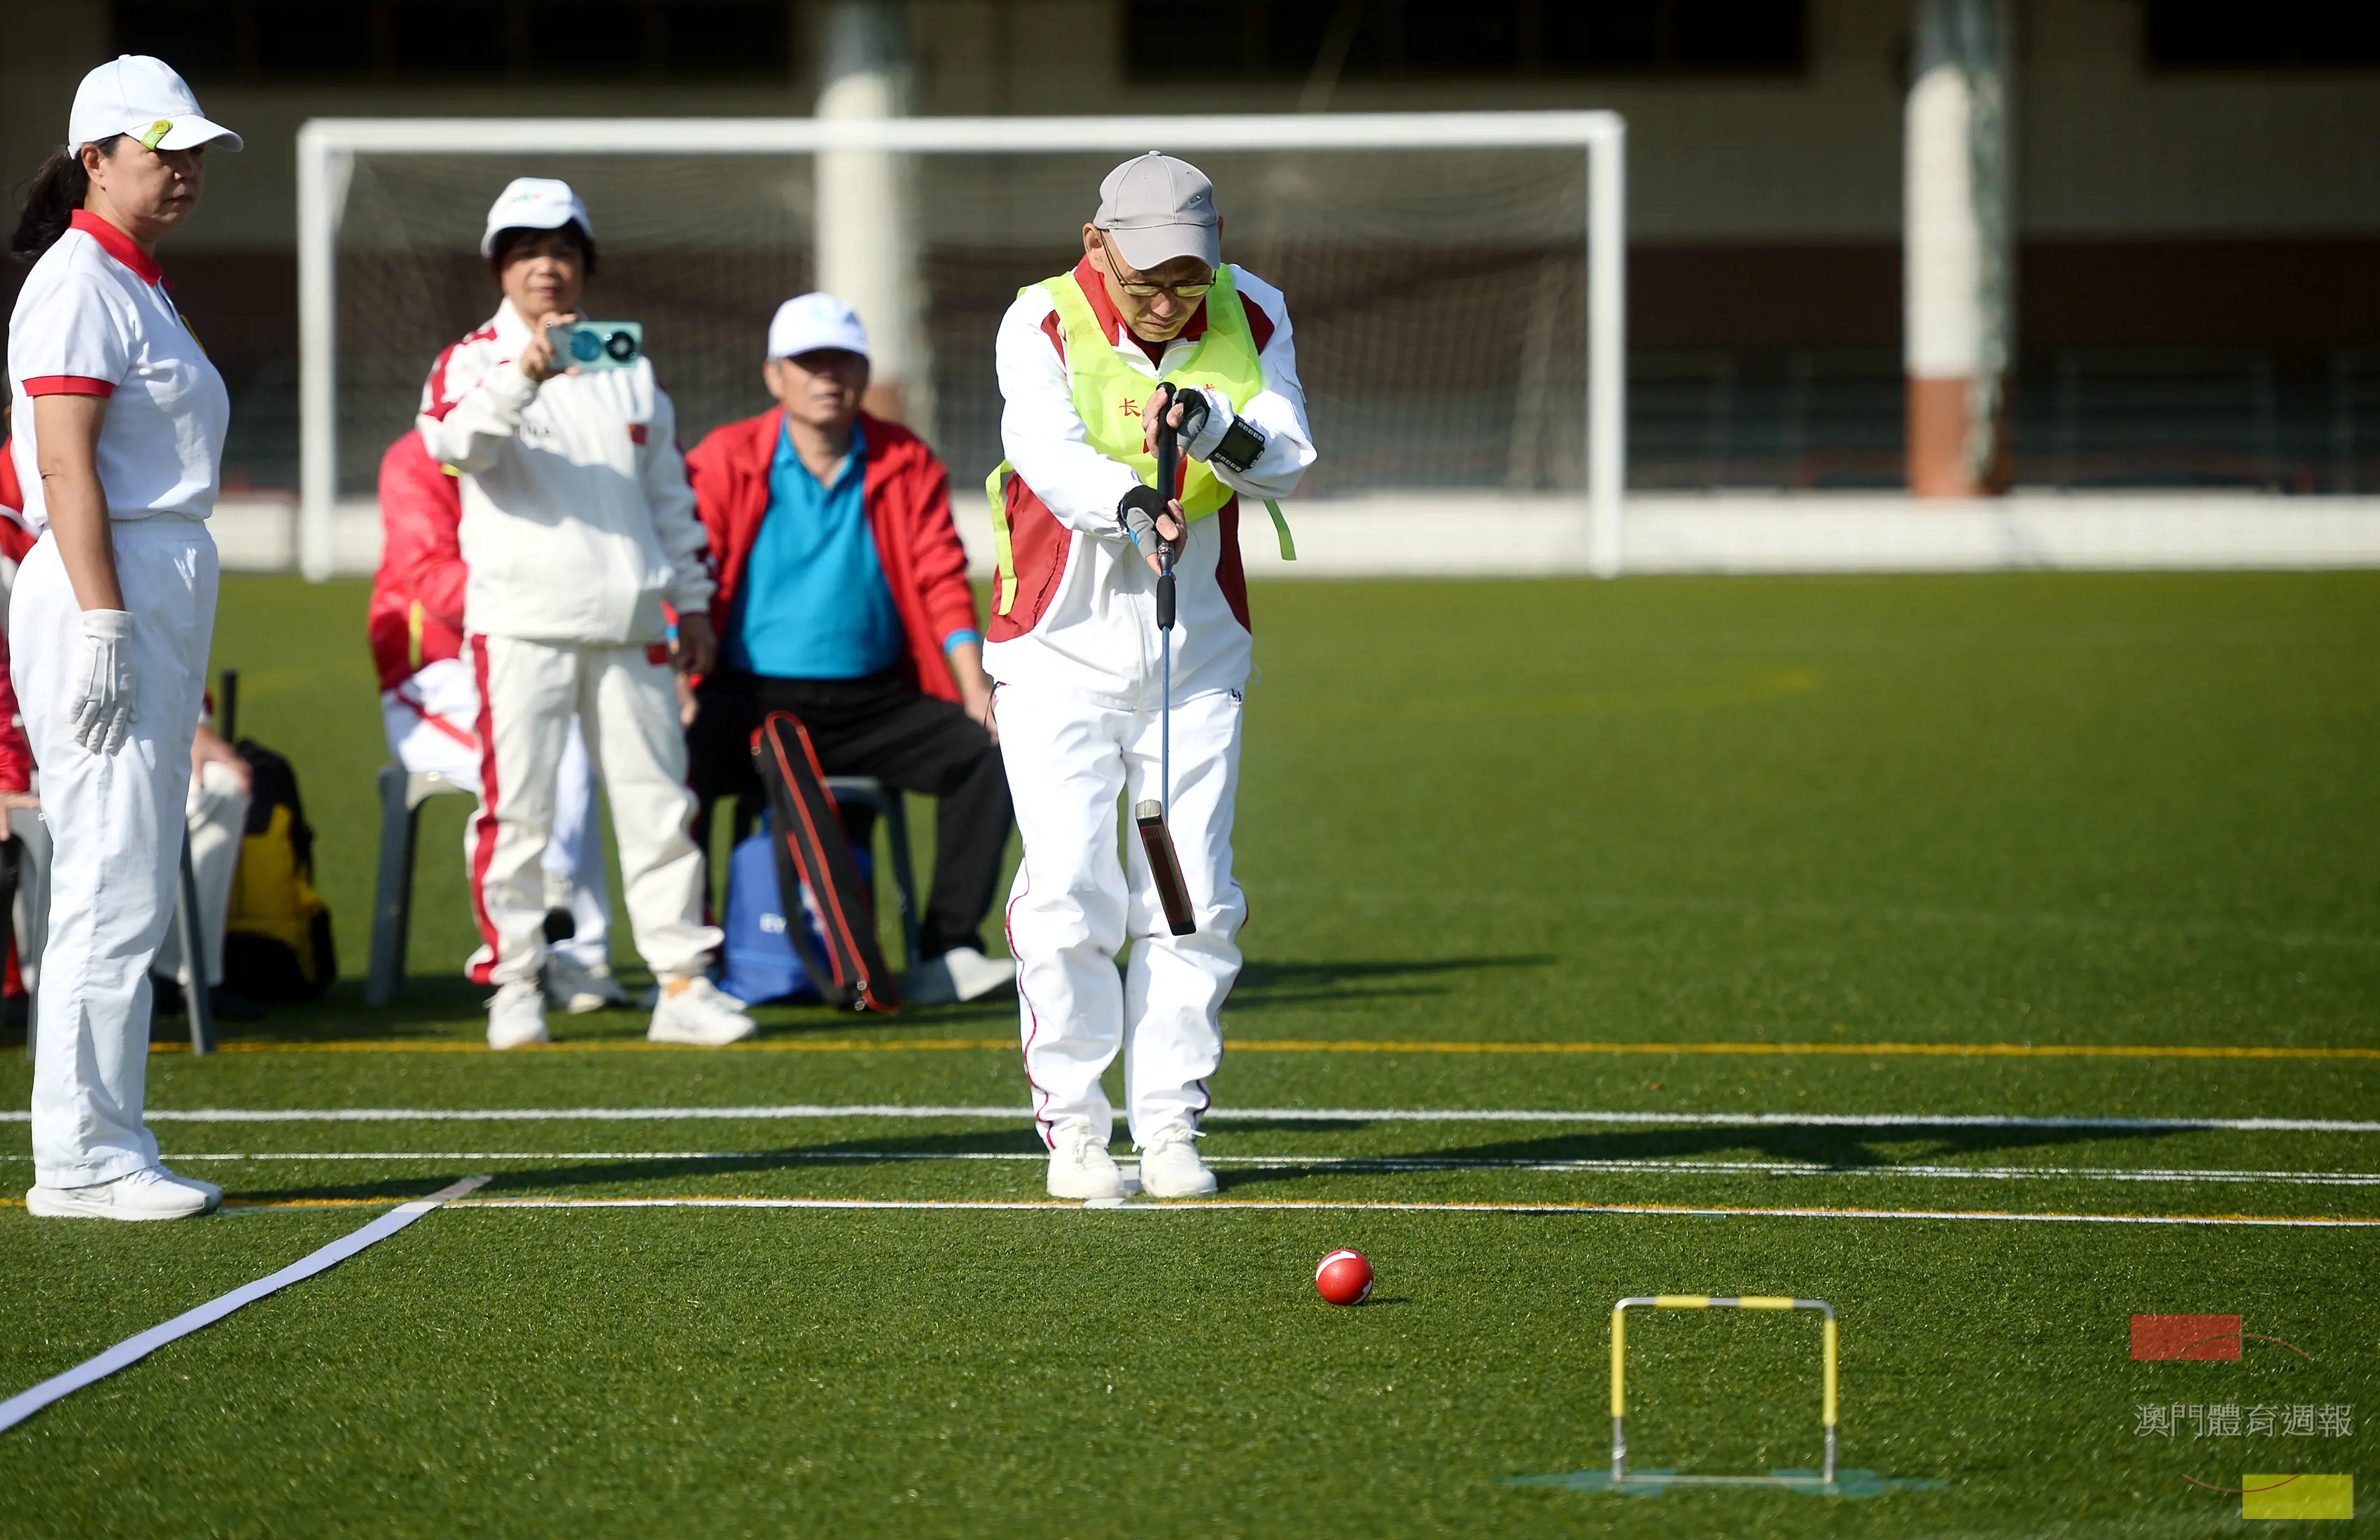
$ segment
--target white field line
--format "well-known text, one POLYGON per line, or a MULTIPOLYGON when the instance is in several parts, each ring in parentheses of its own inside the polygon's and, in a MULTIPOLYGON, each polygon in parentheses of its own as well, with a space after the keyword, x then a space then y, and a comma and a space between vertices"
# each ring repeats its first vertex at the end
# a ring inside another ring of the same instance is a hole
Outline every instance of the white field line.
MULTIPOLYGON (((2058 1180, 2094 1182, 2206 1183, 2380 1187, 2380 1172, 2168 1168, 1967 1167, 1938 1165, 1843 1166, 1815 1163, 1673 1159, 1566 1159, 1263 1155, 1206 1155, 1207 1164, 1268 1170, 1323 1168, 1350 1174, 1482 1170, 1587 1174, 1625 1173, 1703 1176, 1834 1177, 2003 1181, 2058 1180)), ((1031 1152, 808 1151, 790 1150, 716 1151, 626 1150, 619 1151, 521 1151, 238 1152, 174 1153, 160 1158, 172 1162, 235 1161, 298 1162, 336 1161, 650 1161, 658 1163, 760 1159, 782 1164, 926 1162, 1042 1162, 1048 1157, 1031 1152)), ((25 1160, 30 1156, 6 1156, 0 1158, 25 1160)))
MULTIPOLYGON (((1719 1127, 1952 1128, 2138 1132, 2213 1131, 2380 1134, 2380 1121, 2265 1118, 2063 1117, 1876 1113, 1749 1113, 1485 1109, 1244 1108, 1209 1110, 1210 1121, 1569 1123, 1626 1126, 1719 1127)), ((384 1108, 148 1110, 149 1122, 609 1122, 866 1120, 1030 1122, 1029 1109, 1003 1106, 875 1104, 792 1105, 731 1107, 420 1109, 384 1108)), ((0 1111, 0 1122, 29 1122, 30 1111, 0 1111)))
POLYGON ((67 1371, 0 1402, 0 1431, 13 1426, 63 1397, 111 1375, 167 1344, 215 1322, 254 1302, 313 1276, 401 1231, 443 1204, 485 1184, 487 1176, 464 1177, 425 1198, 402 1204, 378 1219, 267 1277, 242 1286, 131 1338, 67 1371))
POLYGON ((2380 1218, 2215 1215, 2113 1215, 1815 1207, 1751 1207, 1611 1204, 1347 1201, 1229 1198, 1164 1202, 1073 1203, 1062 1200, 905 1200, 839 1198, 605 1198, 526 1197, 465 1200, 449 1207, 541 1209, 688 1208, 947 1211, 1114 1211, 1176 1214, 1222 1210, 1614 1215, 1945 1220, 2277 1228, 2380 1228, 2380 1218))

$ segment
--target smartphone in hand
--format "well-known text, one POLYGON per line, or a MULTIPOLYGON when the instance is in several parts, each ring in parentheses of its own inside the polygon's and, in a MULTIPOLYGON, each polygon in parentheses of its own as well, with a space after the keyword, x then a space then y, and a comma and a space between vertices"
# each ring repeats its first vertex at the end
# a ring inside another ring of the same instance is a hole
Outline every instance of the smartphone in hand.
POLYGON ((547 326, 556 368, 586 370, 620 369, 633 366, 642 356, 642 326, 636 321, 577 321, 547 326))

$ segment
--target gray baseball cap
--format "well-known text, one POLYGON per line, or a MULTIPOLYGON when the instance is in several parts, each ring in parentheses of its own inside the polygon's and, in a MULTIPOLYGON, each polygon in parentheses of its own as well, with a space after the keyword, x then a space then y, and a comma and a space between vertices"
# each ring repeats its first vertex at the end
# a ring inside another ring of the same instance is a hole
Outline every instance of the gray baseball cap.
POLYGON ((1197 168, 1182 160, 1153 151, 1116 166, 1101 183, 1101 200, 1093 224, 1110 234, 1118 251, 1133 269, 1145 273, 1180 257, 1194 257, 1212 271, 1220 265, 1219 221, 1210 180, 1197 168))

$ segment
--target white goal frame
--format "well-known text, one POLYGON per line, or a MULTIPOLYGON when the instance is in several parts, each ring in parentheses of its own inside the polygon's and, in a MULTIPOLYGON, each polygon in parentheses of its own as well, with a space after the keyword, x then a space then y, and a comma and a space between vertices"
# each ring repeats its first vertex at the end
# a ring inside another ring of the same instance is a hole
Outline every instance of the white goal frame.
POLYGON ((297 139, 301 467, 300 566, 309 580, 322 581, 334 573, 337 469, 335 321, 336 241, 355 155, 681 153, 777 155, 850 152, 917 154, 1133 152, 1157 145, 1184 151, 1391 150, 1575 147, 1585 154, 1586 182, 1586 482, 1592 571, 1608 577, 1620 572, 1625 457, 1624 119, 1609 111, 887 118, 317 118, 303 124, 297 139))

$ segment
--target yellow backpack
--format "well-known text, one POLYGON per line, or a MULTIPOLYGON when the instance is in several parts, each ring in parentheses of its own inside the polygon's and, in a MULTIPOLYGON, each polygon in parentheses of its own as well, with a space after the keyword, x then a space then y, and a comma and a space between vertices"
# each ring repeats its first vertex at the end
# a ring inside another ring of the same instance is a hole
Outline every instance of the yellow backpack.
POLYGON ((312 830, 306 820, 293 769, 285 758, 249 740, 237 746, 253 772, 251 799, 227 912, 225 942, 225 988, 258 1000, 302 1000, 321 996, 336 979, 337 968, 330 913, 312 884, 312 830))

